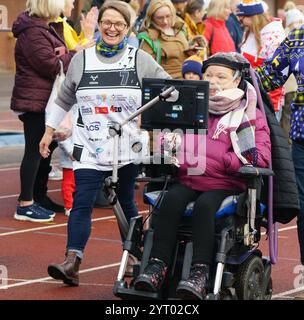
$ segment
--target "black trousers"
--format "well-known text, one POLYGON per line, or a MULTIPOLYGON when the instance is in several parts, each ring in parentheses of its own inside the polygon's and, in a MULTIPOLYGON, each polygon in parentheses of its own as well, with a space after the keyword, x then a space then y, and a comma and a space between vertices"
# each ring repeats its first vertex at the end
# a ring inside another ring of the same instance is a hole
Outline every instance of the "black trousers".
POLYGON ((176 245, 178 228, 184 211, 189 202, 195 201, 192 218, 193 244, 193 253, 192 264, 198 263, 211 264, 213 259, 214 251, 215 215, 219 208, 223 200, 227 197, 236 193, 235 191, 227 190, 213 190, 202 192, 191 189, 181 184, 174 184, 168 191, 164 198, 158 211, 154 226, 154 231, 153 246, 151 252, 150 257, 157 258, 162 260, 169 265, 171 262, 171 258, 176 245))
MULTIPOLYGON (((47 159, 42 158, 39 152, 39 143, 45 131, 45 113, 36 113, 28 112, 19 116, 19 119, 23 122, 25 141, 25 147, 24 154, 20 169, 21 192, 18 201, 29 201, 34 200, 38 202, 47 194, 48 175, 51 170, 50 161, 51 163, 51 155, 47 159)), ((52 153, 57 146, 57 142, 52 142, 49 148, 52 153)))

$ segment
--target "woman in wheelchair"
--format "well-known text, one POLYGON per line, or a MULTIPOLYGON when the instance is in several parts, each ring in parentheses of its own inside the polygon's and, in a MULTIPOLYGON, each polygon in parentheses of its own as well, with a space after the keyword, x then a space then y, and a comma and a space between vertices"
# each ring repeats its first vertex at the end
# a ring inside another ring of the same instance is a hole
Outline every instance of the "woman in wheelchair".
MULTIPOLYGON (((136 290, 156 292, 161 288, 167 273, 176 244, 178 227, 182 216, 188 203, 194 201, 192 221, 193 243, 193 253, 192 264, 188 280, 181 280, 177 288, 177 297, 184 299, 204 299, 206 295, 206 284, 211 263, 214 255, 213 248, 215 228, 215 215, 224 199, 228 196, 238 194, 244 191, 246 186, 237 174, 239 168, 244 165, 267 167, 271 158, 271 148, 269 128, 260 110, 256 108, 257 98, 254 87, 243 79, 244 65, 234 53, 217 53, 204 62, 202 68, 204 79, 210 83, 208 131, 206 139, 206 155, 200 154, 206 164, 204 173, 200 175, 187 175, 187 170, 192 166, 185 161, 179 168, 177 183, 173 184, 166 194, 160 206, 154 228, 154 238, 149 261, 142 274, 137 277, 134 284, 136 290)), ((186 153, 193 152, 186 147, 179 156, 185 157, 186 153)), ((196 151, 198 146, 194 144, 194 148, 196 151)))

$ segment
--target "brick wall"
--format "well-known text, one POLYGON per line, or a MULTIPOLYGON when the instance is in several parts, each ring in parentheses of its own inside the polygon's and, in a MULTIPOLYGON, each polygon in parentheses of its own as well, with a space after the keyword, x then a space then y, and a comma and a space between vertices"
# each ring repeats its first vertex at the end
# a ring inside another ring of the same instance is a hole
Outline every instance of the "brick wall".
MULTIPOLYGON (((15 40, 10 32, 6 32, 0 31, 0 70, 14 70, 14 52, 15 40)), ((0 6, 4 6, 7 10, 7 28, 11 28, 13 22, 16 18, 20 12, 21 12, 25 9, 25 5, 26 1, 24 0, 13 1, 11 0, 0 0, 0 6)), ((1 24, 1 17, 0 22, 1 27, 4 27, 1 24)))

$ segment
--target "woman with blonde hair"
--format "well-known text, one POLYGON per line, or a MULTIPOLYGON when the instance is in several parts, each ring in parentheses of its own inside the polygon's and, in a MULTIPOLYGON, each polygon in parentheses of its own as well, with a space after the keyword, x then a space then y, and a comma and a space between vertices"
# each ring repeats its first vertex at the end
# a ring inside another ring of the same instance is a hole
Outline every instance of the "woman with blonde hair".
MULTIPOLYGON (((284 28, 280 19, 272 18, 266 13, 264 12, 264 8, 261 1, 244 0, 243 2, 238 5, 238 10, 237 15, 245 28, 243 43, 241 45, 241 51, 243 55, 250 63, 253 68, 255 68, 262 65, 265 59, 271 58, 274 52, 283 40, 285 36, 284 28)), ((278 112, 277 117, 279 121, 280 118, 280 112, 283 102, 284 96, 281 87, 269 94, 276 112, 278 112)))
MULTIPOLYGON (((15 50, 16 71, 14 87, 11 102, 11 109, 17 113, 24 126, 25 146, 24 155, 20 169, 21 191, 17 208, 14 218, 23 221, 44 222, 53 221, 54 212, 63 212, 64 208, 51 200, 47 195, 48 174, 51 170, 50 162, 51 158, 41 159, 39 152, 39 143, 43 135, 45 127, 45 109, 52 90, 54 81, 60 70, 60 61, 63 65, 65 73, 75 52, 69 51, 64 42, 62 31, 62 24, 54 23, 64 9, 64 4, 62 0, 27 0, 27 10, 19 15, 13 25, 12 32, 17 39, 15 50)), ((57 143, 53 142, 50 147, 51 154, 56 147, 57 143)))
POLYGON ((181 66, 187 57, 186 51, 190 48, 187 39, 183 20, 177 17, 175 8, 170 0, 151 0, 151 1, 147 9, 146 15, 141 32, 139 33, 138 38, 142 40, 140 48, 148 53, 174 78, 182 78, 181 70, 181 66))
POLYGON ((204 21, 205 25, 204 36, 209 44, 210 56, 218 52, 235 52, 236 50, 235 45, 231 36, 225 24, 231 12, 229 0, 211 0, 208 7, 207 12, 207 19, 204 21))
POLYGON ((74 4, 75 0, 64 0, 64 10, 62 13, 62 15, 55 21, 63 23, 64 41, 65 39, 66 44, 70 50, 74 50, 79 51, 94 45, 96 43, 92 40, 94 35, 95 29, 97 25, 98 11, 97 7, 92 7, 90 11, 88 12, 86 16, 81 16, 80 24, 81 26, 81 33, 78 35, 76 31, 73 28, 67 21, 71 16, 72 11, 74 8, 74 4))

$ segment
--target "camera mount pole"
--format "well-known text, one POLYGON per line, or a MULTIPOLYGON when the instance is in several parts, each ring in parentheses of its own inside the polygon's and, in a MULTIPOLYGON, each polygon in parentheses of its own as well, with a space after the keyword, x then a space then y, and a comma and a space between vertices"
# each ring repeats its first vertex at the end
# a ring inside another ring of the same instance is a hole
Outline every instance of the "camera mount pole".
POLYGON ((118 161, 119 143, 119 139, 122 134, 122 127, 130 121, 137 117, 138 115, 147 110, 160 101, 165 101, 170 98, 175 89, 174 85, 165 90, 156 97, 144 105, 135 112, 121 123, 115 123, 109 128, 109 132, 110 136, 114 138, 113 153, 113 169, 112 176, 105 179, 105 193, 108 200, 110 204, 113 208, 115 216, 116 216, 121 234, 124 241, 127 237, 129 226, 117 197, 116 192, 118 185, 118 161))

